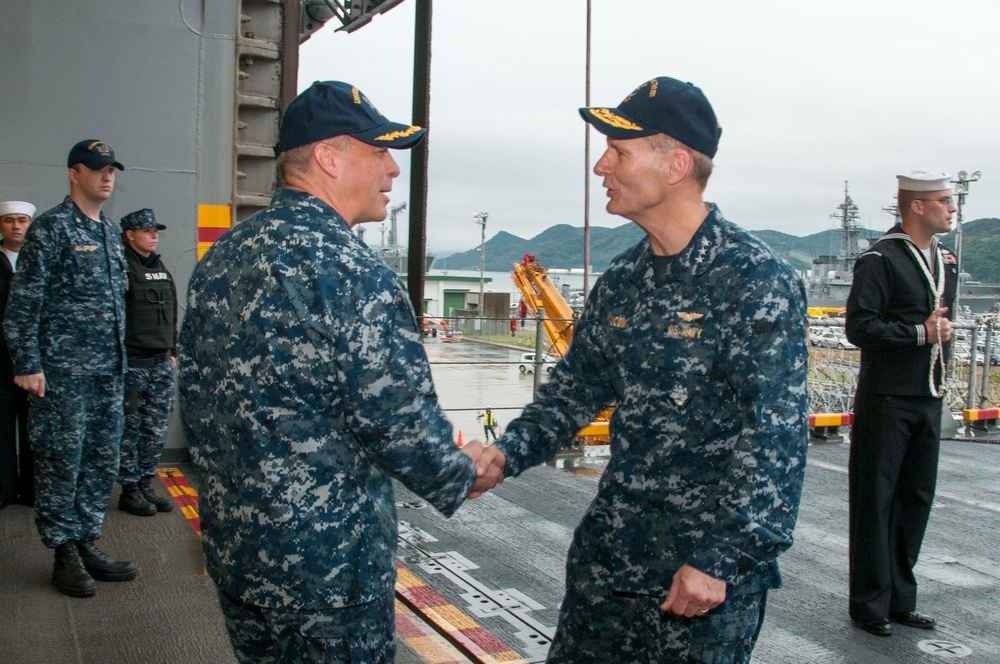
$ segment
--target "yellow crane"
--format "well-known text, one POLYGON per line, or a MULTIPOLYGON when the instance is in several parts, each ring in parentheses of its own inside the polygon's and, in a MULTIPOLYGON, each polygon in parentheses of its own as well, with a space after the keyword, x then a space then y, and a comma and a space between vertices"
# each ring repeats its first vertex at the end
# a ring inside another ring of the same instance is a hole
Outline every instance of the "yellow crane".
MULTIPOLYGON (((514 263, 511 278, 520 293, 528 311, 534 315, 542 308, 546 314, 543 323, 549 346, 550 352, 561 357, 568 352, 573 336, 573 329, 577 315, 550 279, 547 272, 533 254, 524 254, 521 264, 514 263)), ((592 422, 577 433, 577 440, 584 445, 609 445, 609 423, 613 408, 606 408, 592 422)))

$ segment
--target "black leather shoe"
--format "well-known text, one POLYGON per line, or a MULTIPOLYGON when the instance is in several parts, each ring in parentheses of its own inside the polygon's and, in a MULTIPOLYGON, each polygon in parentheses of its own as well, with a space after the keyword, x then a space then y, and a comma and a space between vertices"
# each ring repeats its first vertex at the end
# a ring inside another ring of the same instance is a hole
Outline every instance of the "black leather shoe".
POLYGON ((875 619, 871 620, 863 620, 855 621, 857 626, 869 633, 878 636, 887 637, 892 635, 893 631, 892 626, 888 620, 882 619, 875 619))
POLYGON ((55 561, 52 576, 53 585, 62 593, 74 597, 89 597, 94 595, 96 591, 96 582, 85 569, 75 543, 69 542, 55 548, 55 561))
POLYGON ((934 629, 936 622, 933 618, 917 612, 913 611, 911 612, 890 612, 889 617, 893 622, 920 629, 934 629))
POLYGON ((127 581, 133 579, 137 573, 137 568, 133 563, 126 561, 119 561, 112 558, 97 548, 95 542, 78 542, 77 546, 81 559, 86 570, 94 579, 102 581, 127 581))

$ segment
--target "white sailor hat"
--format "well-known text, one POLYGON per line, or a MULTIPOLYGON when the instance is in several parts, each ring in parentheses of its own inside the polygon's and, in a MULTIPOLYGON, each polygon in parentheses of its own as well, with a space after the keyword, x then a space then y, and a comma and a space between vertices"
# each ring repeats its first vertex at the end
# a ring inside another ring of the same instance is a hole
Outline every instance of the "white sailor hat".
POLYGON ((0 217, 15 214, 21 214, 29 216, 33 219, 36 212, 36 207, 30 203, 22 201, 11 201, 0 202, 0 217))
POLYGON ((940 172, 927 169, 919 169, 913 171, 906 175, 897 175, 899 190, 921 192, 951 190, 950 174, 940 172))

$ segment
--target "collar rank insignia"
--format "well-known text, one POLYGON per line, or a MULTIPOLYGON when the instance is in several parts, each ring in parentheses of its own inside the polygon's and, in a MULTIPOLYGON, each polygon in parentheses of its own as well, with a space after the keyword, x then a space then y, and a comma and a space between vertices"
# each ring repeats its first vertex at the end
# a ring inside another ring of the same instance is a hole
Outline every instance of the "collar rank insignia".
POLYGON ((612 327, 620 329, 624 329, 628 323, 627 319, 619 316, 611 316, 608 321, 608 324, 612 327))

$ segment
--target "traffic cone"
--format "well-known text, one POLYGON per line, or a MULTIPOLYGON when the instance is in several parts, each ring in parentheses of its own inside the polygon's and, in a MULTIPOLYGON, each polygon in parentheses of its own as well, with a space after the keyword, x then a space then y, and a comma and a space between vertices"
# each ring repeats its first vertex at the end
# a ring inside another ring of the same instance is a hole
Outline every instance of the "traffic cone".
POLYGON ((458 433, 457 446, 460 448, 464 446, 463 438, 461 430, 460 429, 458 433))

